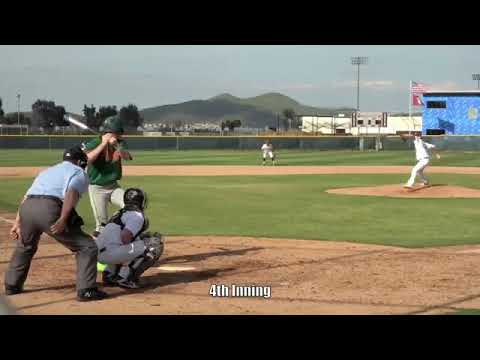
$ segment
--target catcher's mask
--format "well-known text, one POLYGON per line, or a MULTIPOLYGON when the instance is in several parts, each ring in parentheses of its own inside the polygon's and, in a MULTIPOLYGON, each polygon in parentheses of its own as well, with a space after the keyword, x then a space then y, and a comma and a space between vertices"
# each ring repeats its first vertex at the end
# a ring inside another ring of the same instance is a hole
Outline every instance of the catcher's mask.
POLYGON ((147 194, 142 189, 138 188, 129 188, 125 190, 124 195, 124 202, 125 206, 129 205, 133 205, 138 207, 142 210, 146 209, 147 205, 147 194))

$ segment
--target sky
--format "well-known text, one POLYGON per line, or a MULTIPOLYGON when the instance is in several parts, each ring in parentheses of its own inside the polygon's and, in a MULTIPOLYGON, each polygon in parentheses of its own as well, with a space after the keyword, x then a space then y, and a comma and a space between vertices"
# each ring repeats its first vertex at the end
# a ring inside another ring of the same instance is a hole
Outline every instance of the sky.
POLYGON ((17 94, 20 94, 20 111, 30 111, 32 103, 39 99, 51 100, 65 107, 68 112, 81 113, 84 104, 122 106, 131 103, 137 105, 139 109, 200 99, 207 99, 222 93, 228 93, 240 97, 253 97, 269 92, 280 92, 305 105, 323 107, 346 106, 355 108, 357 96, 357 68, 350 63, 351 56, 368 56, 368 64, 360 67, 360 111, 408 111, 410 80, 425 83, 431 90, 474 90, 477 85, 472 79, 472 73, 480 73, 480 46, 384 45, 369 46, 325 45, 152 45, 108 45, 0 45, 0 94, 5 112, 17 112, 17 94))

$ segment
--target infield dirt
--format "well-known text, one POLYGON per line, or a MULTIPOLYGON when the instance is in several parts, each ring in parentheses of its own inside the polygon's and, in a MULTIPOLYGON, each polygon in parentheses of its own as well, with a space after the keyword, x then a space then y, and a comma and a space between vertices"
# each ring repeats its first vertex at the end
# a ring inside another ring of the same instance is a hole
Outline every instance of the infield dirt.
MULTIPOLYGON (((32 264, 24 293, 9 297, 9 301, 23 314, 430 314, 451 312, 464 308, 480 308, 480 246, 465 246, 419 249, 409 249, 372 245, 355 244, 355 238, 350 242, 341 242, 210 236, 187 237, 183 236, 167 237, 166 249, 159 264, 146 272, 143 279, 144 289, 132 291, 116 288, 105 288, 110 295, 107 300, 82 304, 75 300, 75 259, 72 253, 49 237, 44 235, 32 264), (271 286, 271 298, 256 298, 212 297, 209 292, 212 285, 233 285, 271 286)), ((314 167, 198 167, 192 166, 170 167, 126 167, 125 175, 170 175, 271 175, 309 173, 327 174, 340 173, 408 173, 410 167, 314 167)), ((0 223, 0 273, 4 273, 15 245, 14 241, 8 239, 9 222, 15 215, 3 213, 0 223)), ((24 168, 1 168, 0 176, 34 176, 40 169, 24 168)), ((478 168, 432 168, 431 172, 480 173, 478 168)), ((3 291, 3 275, 0 282, 3 291)))

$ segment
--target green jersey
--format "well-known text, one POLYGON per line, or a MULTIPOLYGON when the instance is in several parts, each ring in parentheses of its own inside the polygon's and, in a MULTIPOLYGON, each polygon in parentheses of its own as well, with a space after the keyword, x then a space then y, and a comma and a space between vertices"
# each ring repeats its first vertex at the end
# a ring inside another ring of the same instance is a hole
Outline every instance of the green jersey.
MULTIPOLYGON (((112 161, 110 155, 110 160, 107 161, 105 154, 107 150, 111 154, 115 149, 109 144, 104 152, 101 153, 94 162, 88 165, 87 172, 90 180, 90 184, 102 186, 111 185, 122 178, 122 169, 121 158, 117 161, 112 161)), ((88 152, 94 149, 102 143, 101 138, 99 137, 91 140, 83 145, 83 149, 88 152)), ((120 139, 118 149, 120 150, 126 150, 126 142, 120 139)))

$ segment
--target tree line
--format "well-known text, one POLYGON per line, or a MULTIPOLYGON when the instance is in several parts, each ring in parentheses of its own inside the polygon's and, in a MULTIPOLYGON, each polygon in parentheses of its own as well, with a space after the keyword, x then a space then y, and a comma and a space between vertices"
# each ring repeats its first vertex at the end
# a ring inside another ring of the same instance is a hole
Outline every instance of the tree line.
MULTIPOLYGON (((23 112, 19 114, 15 113, 5 114, 2 108, 2 100, 0 97, 0 124, 14 125, 19 124, 42 128, 44 132, 51 133, 55 127, 63 127, 71 125, 63 119, 66 111, 64 106, 57 105, 54 101, 50 101, 39 99, 31 106, 31 117, 26 116, 23 112)), ((98 110, 93 104, 89 106, 85 104, 82 112, 87 126, 98 131, 107 117, 115 115, 119 115, 127 131, 137 130, 138 127, 143 125, 143 120, 136 105, 131 104, 121 107, 119 111, 115 105, 99 106, 98 110)), ((281 120, 284 129, 298 128, 299 124, 298 118, 293 109, 285 109, 281 112, 283 116, 281 120)), ((242 125, 241 120, 227 120, 221 122, 220 126, 222 131, 228 128, 231 132, 242 125)), ((276 127, 281 127, 279 122, 276 127)))
MULTIPOLYGON (((282 110, 282 125, 285 130, 296 129, 301 125, 301 123, 298 118, 294 110, 290 108, 282 110)), ((227 127, 230 131, 234 131, 234 129, 241 126, 241 120, 227 120, 221 122, 220 126, 223 132, 227 127)), ((280 123, 276 125, 278 126, 270 129, 277 131, 277 127, 280 127, 280 123)))
POLYGON ((85 105, 82 111, 86 121, 87 126, 98 131, 106 118, 111 116, 118 115, 122 121, 123 124, 126 129, 135 130, 143 124, 143 119, 140 114, 136 105, 132 104, 123 107, 118 111, 116 106, 100 106, 97 112, 95 105, 90 106, 85 105))
MULTIPOLYGON (((31 117, 27 117, 24 113, 11 113, 6 116, 2 106, 2 100, 0 97, 0 124, 13 125, 17 125, 20 119, 20 125, 27 125, 42 128, 44 132, 51 133, 55 127, 65 127, 70 125, 64 118, 66 111, 64 106, 58 105, 53 101, 38 99, 31 107, 31 117)), ((95 130, 99 130, 106 118, 115 115, 119 115, 123 123, 126 130, 135 130, 143 124, 143 119, 140 114, 136 105, 131 104, 121 107, 118 111, 116 106, 112 105, 104 106, 100 106, 97 112, 95 105, 88 106, 84 104, 83 113, 87 126, 95 130)))

